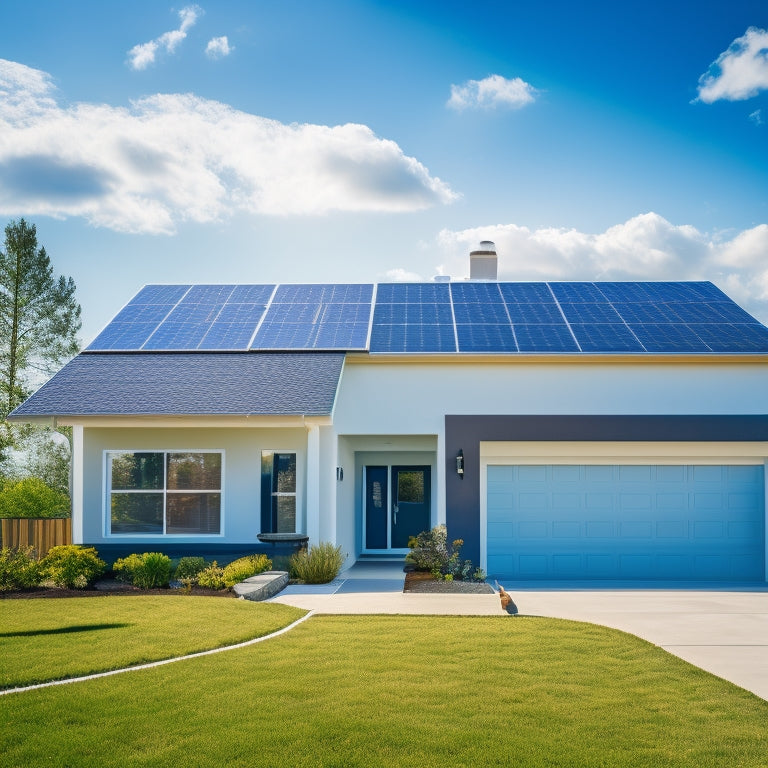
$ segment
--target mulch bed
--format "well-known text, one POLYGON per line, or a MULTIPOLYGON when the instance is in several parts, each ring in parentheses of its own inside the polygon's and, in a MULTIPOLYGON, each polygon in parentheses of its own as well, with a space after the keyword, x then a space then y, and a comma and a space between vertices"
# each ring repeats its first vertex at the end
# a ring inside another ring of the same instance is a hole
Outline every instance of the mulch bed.
POLYGON ((441 594, 490 594, 494 592, 490 585, 482 582, 448 581, 438 581, 430 573, 413 571, 406 573, 404 588, 403 592, 441 594))
MULTIPOLYGON (((128 595, 186 595, 220 597, 237 599, 237 595, 232 590, 216 590, 195 586, 189 592, 184 589, 161 588, 145 590, 114 580, 105 580, 98 583, 97 588, 85 589, 70 589, 55 587, 39 587, 27 590, 0 592, 0 599, 68 598, 73 597, 100 597, 128 595)), ((495 592, 489 584, 480 582, 448 581, 438 581, 429 572, 406 572, 403 592, 441 594, 490 594, 495 592)))
POLYGON ((97 588, 85 589, 71 589, 55 587, 41 587, 25 590, 6 592, 0 592, 0 599, 68 598, 73 597, 100 597, 128 595, 186 595, 220 597, 237 599, 237 595, 232 590, 216 590, 195 586, 189 592, 184 589, 161 588, 151 589, 140 589, 129 584, 112 580, 98 582, 97 588))

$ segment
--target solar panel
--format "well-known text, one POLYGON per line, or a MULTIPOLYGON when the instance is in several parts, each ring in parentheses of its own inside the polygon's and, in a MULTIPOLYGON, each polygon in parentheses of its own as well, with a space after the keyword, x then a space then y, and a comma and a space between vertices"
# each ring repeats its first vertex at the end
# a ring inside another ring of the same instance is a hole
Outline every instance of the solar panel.
POLYGON ((582 302, 580 303, 561 303, 560 306, 565 317, 569 323, 622 323, 623 321, 621 317, 613 307, 608 303, 594 303, 582 302))
POLYGON ((548 353, 570 353, 580 351, 571 333, 565 324, 515 324, 514 329, 519 351, 525 353, 543 352, 548 353))
POLYGON ((139 292, 92 342, 87 348, 88 351, 130 351, 139 349, 189 290, 190 285, 150 285, 142 288, 139 292))
POLYGON ((737 305, 731 302, 670 302, 666 306, 678 316, 683 323, 716 323, 721 321, 740 323, 755 323, 754 319, 737 305))
POLYGON ((709 352, 709 348, 690 326, 682 324, 668 324, 639 323, 632 325, 632 330, 643 346, 649 352, 709 352))
POLYGON ((626 325, 609 323, 571 323, 570 326, 583 352, 642 352, 646 351, 626 325))
POLYGON ((691 301, 708 300, 722 301, 728 298, 713 285, 707 282, 600 282, 594 284, 608 301, 624 303, 647 302, 691 301))
POLYGON ((158 304, 174 306, 189 290, 193 286, 187 285, 148 285, 143 287, 135 297, 131 300, 130 304, 158 304))
POLYGON ((561 282, 557 283, 547 283, 558 302, 575 303, 581 302, 594 303, 599 303, 605 301, 605 296, 595 284, 590 282, 561 282))
POLYGON ((509 318, 502 295, 496 283, 457 283, 451 285, 450 290, 456 324, 481 323, 509 324, 509 318))
POLYGON ((150 285, 143 288, 86 349, 90 352, 125 351, 367 350, 373 353, 599 353, 768 353, 768 330, 709 282, 603 282, 504 283, 468 281, 449 283, 379 283, 373 308, 374 285, 366 284, 230 285, 150 285))
POLYGON ((655 304, 650 302, 636 303, 613 303, 614 308, 627 324, 634 326, 634 324, 679 324, 681 321, 680 317, 672 310, 668 304, 655 304))
POLYGON ((274 289, 275 285, 240 285, 235 287, 230 296, 198 346, 198 350, 242 350, 247 349, 274 289))
POLYGON ((703 324, 691 325, 692 330, 700 337, 713 352, 768 352, 768 328, 756 323, 749 324, 703 324))
POLYGON ((532 303, 513 303, 508 300, 506 303, 507 312, 513 324, 559 324, 566 325, 563 316, 558 306, 552 301, 545 303, 538 304, 532 303))
POLYGON ((555 303, 551 291, 546 283, 499 283, 499 287, 505 302, 509 305, 510 302, 523 304, 531 303, 536 304, 548 304, 555 303))
POLYGON ((254 350, 310 349, 317 350, 362 350, 366 348, 371 312, 373 285, 346 284, 334 285, 308 284, 304 285, 280 285, 275 294, 251 345, 254 350))
POLYGON ((196 349, 211 328, 233 290, 235 285, 194 285, 186 294, 144 344, 141 349, 149 351, 172 350, 186 351, 196 349))
POLYGON ((241 303, 231 304, 227 303, 222 309, 218 316, 200 342, 196 348, 200 350, 243 350, 247 349, 254 332, 264 312, 265 304, 241 303))
POLYGON ((518 348, 513 328, 509 323, 457 323, 456 327, 459 349, 462 352, 517 352, 518 348))
POLYGON ((455 283, 450 285, 459 351, 476 353, 503 352, 518 352, 517 345, 504 300, 497 283, 455 283))
POLYGON ((373 318, 370 347, 370 352, 456 352, 456 340, 449 283, 398 283, 394 284, 381 284, 378 289, 373 318))

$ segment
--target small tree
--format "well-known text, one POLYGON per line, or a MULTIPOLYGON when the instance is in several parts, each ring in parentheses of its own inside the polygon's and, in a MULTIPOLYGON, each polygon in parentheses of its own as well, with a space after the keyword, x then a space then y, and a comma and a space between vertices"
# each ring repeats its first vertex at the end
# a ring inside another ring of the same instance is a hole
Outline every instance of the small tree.
POLYGON ((61 491, 51 487, 37 477, 28 477, 17 481, 0 482, 0 518, 46 518, 69 517, 70 513, 70 503, 69 496, 61 491))
MULTIPOLYGON (((35 224, 30 225, 23 219, 10 222, 5 229, 5 247, 0 253, 0 416, 2 420, 30 394, 31 379, 34 374, 50 375, 64 361, 78 352, 77 334, 81 326, 80 316, 81 308, 75 298, 75 284, 71 277, 55 277, 48 255, 43 247, 38 248, 35 224)), ((0 455, 15 442, 8 423, 0 439, 0 455)))

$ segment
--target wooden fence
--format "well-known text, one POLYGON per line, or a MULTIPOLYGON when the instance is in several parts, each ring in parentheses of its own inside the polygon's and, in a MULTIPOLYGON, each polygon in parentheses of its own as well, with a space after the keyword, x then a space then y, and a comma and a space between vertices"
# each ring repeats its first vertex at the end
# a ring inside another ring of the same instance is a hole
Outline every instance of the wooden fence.
POLYGON ((72 544, 71 518, 52 518, 48 519, 40 518, 29 519, 17 518, 5 518, 0 521, 1 537, 0 542, 3 548, 22 548, 33 547, 38 557, 43 557, 53 546, 72 544))

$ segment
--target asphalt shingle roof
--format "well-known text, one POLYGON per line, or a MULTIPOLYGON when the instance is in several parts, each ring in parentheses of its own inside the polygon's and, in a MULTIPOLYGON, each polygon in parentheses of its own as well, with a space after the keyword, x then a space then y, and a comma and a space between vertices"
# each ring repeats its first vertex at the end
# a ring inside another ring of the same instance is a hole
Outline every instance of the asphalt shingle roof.
POLYGON ((265 354, 243 353, 187 354, 80 354, 11 414, 11 418, 50 416, 144 415, 330 415, 344 360, 344 354, 324 353, 265 354))

